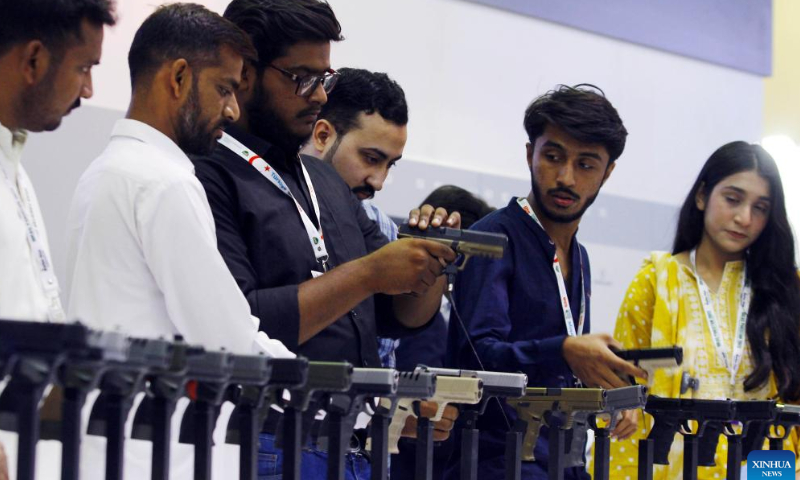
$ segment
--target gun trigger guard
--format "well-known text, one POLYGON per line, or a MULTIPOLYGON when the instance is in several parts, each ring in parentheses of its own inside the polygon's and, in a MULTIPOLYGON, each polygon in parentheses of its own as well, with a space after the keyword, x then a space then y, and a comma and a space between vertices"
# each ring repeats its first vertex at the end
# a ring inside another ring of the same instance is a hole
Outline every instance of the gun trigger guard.
POLYGON ((464 260, 459 267, 458 265, 457 271, 459 272, 463 271, 466 266, 468 262, 472 257, 471 255, 465 255, 463 254, 459 256, 464 258, 464 260))

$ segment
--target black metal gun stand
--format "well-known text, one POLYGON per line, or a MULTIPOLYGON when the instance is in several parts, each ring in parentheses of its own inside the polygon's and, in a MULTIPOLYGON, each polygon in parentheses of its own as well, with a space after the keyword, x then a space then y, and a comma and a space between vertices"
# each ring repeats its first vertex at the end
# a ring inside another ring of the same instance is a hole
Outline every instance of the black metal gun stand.
POLYGON ((548 437, 549 443, 548 448, 550 455, 548 465, 548 480, 563 480, 565 466, 564 455, 566 440, 566 431, 559 425, 554 425, 549 427, 549 433, 548 437))
POLYGON ((391 421, 394 409, 383 407, 377 399, 374 405, 374 414, 371 421, 370 426, 371 449, 372 453, 371 462, 371 480, 385 480, 388 478, 389 436, 389 425, 391 421))
POLYGON ((366 401, 362 395, 342 393, 335 393, 331 397, 327 410, 327 414, 324 422, 327 424, 327 449, 328 455, 327 480, 344 480, 345 459, 354 429, 356 418, 363 409, 366 401))
POLYGON ((271 389, 266 386, 262 387, 254 386, 243 386, 235 399, 236 407, 231 416, 230 423, 236 425, 235 435, 229 426, 226 442, 240 445, 239 458, 239 480, 256 480, 257 474, 258 436, 261 429, 261 419, 266 417, 262 412, 267 411, 277 400, 274 395, 270 394, 271 389))
POLYGON ((596 426, 596 421, 591 421, 591 427, 595 434, 594 441, 594 473, 593 480, 609 480, 610 461, 610 429, 596 426))
POLYGON ((151 474, 151 480, 168 480, 170 471, 171 443, 172 431, 171 422, 177 403, 185 394, 185 388, 187 381, 185 375, 188 369, 187 360, 187 355, 198 355, 203 353, 203 349, 199 347, 191 347, 185 344, 179 335, 172 346, 172 356, 168 370, 149 375, 148 394, 140 404, 134 418, 131 438, 152 441, 151 474))
POLYGON ((653 480, 654 448, 654 439, 647 438, 639 440, 638 465, 638 480, 653 480))
POLYGON ((224 401, 230 375, 230 370, 226 376, 222 375, 214 380, 206 381, 196 381, 196 395, 184 414, 179 442, 194 444, 194 480, 211 480, 212 474, 212 458, 213 434, 217 419, 218 409, 224 401))
POLYGON ((35 476, 36 456, 36 447, 40 434, 40 421, 38 407, 45 389, 52 381, 57 364, 63 359, 59 356, 39 355, 19 355, 11 369, 12 378, 3 392, 2 398, 3 424, 4 429, 18 432, 17 480, 34 480, 35 476))
POLYGON ((698 458, 698 443, 701 436, 700 434, 682 433, 684 441, 683 477, 684 480, 697 480, 698 458))
POLYGON ((62 480, 78 480, 80 475, 80 455, 82 419, 82 410, 88 395, 98 384, 106 369, 100 362, 94 363, 88 362, 84 364, 68 364, 63 366, 59 374, 60 382, 63 387, 62 416, 61 421, 58 425, 53 425, 53 436, 45 436, 43 431, 43 438, 58 439, 62 442, 62 480))
POLYGON ((468 409, 463 412, 462 416, 464 423, 461 434, 460 480, 477 480, 477 473, 479 445, 479 431, 477 427, 477 423, 480 413, 478 409, 468 409))
POLYGON ((724 433, 727 438, 728 443, 727 456, 727 480, 740 480, 741 476, 742 446, 742 435, 737 433, 727 424, 724 429, 724 433))
POLYGON ((432 476, 433 448, 433 437, 434 425, 429 418, 419 415, 418 403, 415 403, 414 407, 417 412, 417 433, 415 459, 415 480, 431 480, 432 476))
POLYGON ((124 453, 124 431, 125 423, 132 405, 134 396, 143 389, 145 369, 128 368, 124 366, 118 370, 113 370, 104 375, 100 385, 101 394, 95 402, 89 424, 89 434, 101 436, 105 436, 107 440, 106 453, 106 480, 119 480, 123 479, 124 453))
POLYGON ((505 480, 521 480, 522 451, 522 444, 527 425, 523 420, 517 419, 512 430, 506 434, 505 465, 505 480))

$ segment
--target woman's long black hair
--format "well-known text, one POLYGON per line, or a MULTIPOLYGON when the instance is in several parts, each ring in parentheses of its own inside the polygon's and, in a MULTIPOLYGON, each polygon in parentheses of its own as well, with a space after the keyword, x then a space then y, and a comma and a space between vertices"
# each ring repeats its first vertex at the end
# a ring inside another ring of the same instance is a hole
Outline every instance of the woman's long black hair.
POLYGON ((699 245, 704 231, 704 212, 696 207, 696 197, 698 192, 709 196, 716 185, 725 178, 743 171, 755 171, 770 184, 770 208, 767 223, 761 234, 749 248, 747 255, 747 273, 752 286, 752 295, 746 331, 755 366, 753 372, 745 379, 744 386, 746 391, 760 387, 768 381, 770 372, 774 372, 779 395, 783 400, 794 401, 800 399, 800 283, 795 262, 794 238, 787 218, 784 192, 779 172, 774 160, 762 147, 739 141, 726 144, 714 152, 704 165, 681 209, 672 254, 691 250, 699 245))

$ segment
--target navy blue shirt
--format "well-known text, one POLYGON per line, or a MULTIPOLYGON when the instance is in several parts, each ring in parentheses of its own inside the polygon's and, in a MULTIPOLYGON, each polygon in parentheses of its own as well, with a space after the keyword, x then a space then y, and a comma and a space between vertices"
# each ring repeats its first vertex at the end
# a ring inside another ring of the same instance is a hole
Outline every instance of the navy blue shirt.
MULTIPOLYGON (((524 212, 513 197, 508 206, 494 212, 475 224, 471 229, 505 234, 509 240, 508 248, 501 260, 472 258, 457 278, 455 288, 456 307, 486 370, 527 373, 530 387, 575 387, 574 377, 562 354, 562 346, 567 334, 557 281, 552 266, 556 248, 546 232, 524 212)), ((509 430, 497 403, 492 401, 478 423, 481 433, 479 479, 503 474, 504 435, 509 430)), ((584 333, 588 333, 590 325, 591 278, 587 253, 574 236, 570 249, 571 273, 566 285, 571 308, 576 324, 580 311, 581 269, 584 277, 586 298, 586 313, 584 333)), ((448 344, 448 362, 452 367, 474 369, 480 368, 458 322, 451 310, 448 344)), ((525 464, 523 478, 538 478, 545 472, 548 458, 547 445, 547 429, 543 427, 534 452, 537 465, 525 464)), ((515 418, 513 409, 505 406, 506 415, 513 425, 515 418)))
MULTIPOLYGON (((205 189, 214 218, 219 250, 250 305, 252 314, 260 319, 260 329, 283 343, 292 351, 313 360, 328 361, 348 361, 359 367, 381 367, 376 334, 393 339, 418 330, 403 327, 394 315, 391 296, 375 295, 364 300, 351 311, 302 344, 298 344, 300 316, 298 298, 298 285, 312 278, 312 270, 320 270, 303 224, 292 199, 273 185, 259 172, 235 153, 220 144, 209 157, 193 158, 197 176, 205 189)), ((303 209, 316 225, 321 220, 330 264, 332 268, 365 255, 389 243, 377 224, 368 218, 360 203, 332 166, 312 157, 302 157, 318 196, 321 219, 316 218, 296 154, 287 154, 265 140, 231 126, 226 131, 263 158, 279 173, 303 209)))

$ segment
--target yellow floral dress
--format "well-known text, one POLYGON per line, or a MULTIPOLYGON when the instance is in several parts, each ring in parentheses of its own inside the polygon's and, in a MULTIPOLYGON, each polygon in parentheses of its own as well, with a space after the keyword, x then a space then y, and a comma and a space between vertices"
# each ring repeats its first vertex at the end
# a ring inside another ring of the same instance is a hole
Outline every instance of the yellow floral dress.
MULTIPOLYGON (((654 252, 645 262, 627 290, 618 315, 614 336, 627 349, 678 345, 683 347, 684 361, 681 367, 669 370, 658 370, 648 381, 649 393, 665 397, 682 398, 758 400, 774 398, 777 392, 773 378, 760 388, 745 393, 743 385, 745 378, 754 369, 748 343, 735 380, 731 385, 729 372, 719 361, 703 311, 694 273, 691 268, 666 252, 654 252), (699 390, 680 395, 681 374, 685 371, 699 381, 699 390)), ((732 348, 743 269, 743 261, 726 263, 718 292, 711 294, 719 315, 724 344, 732 348)), ((624 441, 612 441, 610 478, 622 480, 637 478, 638 439, 645 438, 653 421, 650 416, 639 413, 639 427, 635 435, 624 441)), ((673 480, 682 478, 683 446, 682 436, 677 433, 669 457, 669 465, 655 465, 653 480, 673 480)), ((724 479, 726 475, 727 439, 720 435, 715 467, 698 467, 698 479, 724 479)), ((795 432, 783 443, 785 448, 797 452, 797 437, 795 432)))

